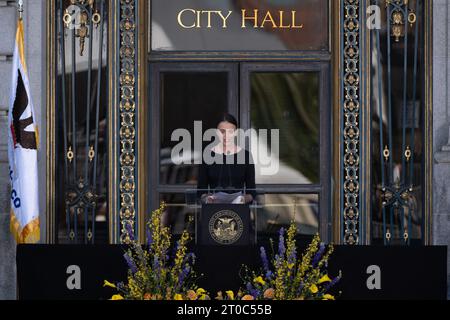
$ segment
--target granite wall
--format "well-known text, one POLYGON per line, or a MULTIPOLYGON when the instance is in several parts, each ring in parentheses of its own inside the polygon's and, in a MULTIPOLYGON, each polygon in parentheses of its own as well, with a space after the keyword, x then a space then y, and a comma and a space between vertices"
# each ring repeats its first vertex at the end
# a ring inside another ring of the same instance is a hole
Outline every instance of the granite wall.
MULTIPOLYGON (((450 246, 450 93, 450 34, 449 30, 450 26, 450 1, 446 0, 434 0, 433 7, 433 99, 433 148, 435 153, 434 157, 435 161, 434 168, 433 191, 433 243, 439 245, 445 245, 450 246)), ((450 283, 450 253, 447 261, 448 269, 448 283, 450 283)))

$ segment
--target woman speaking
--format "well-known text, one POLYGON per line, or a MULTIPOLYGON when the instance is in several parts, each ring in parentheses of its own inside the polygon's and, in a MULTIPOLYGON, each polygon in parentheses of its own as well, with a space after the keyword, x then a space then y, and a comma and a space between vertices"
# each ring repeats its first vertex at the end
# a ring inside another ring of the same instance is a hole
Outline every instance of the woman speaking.
POLYGON ((252 203, 256 196, 255 187, 255 166, 250 152, 245 149, 238 146, 236 142, 238 126, 237 120, 231 114, 224 114, 221 118, 217 126, 217 134, 220 143, 211 149, 211 158, 216 159, 222 157, 222 161, 216 161, 211 164, 207 164, 203 161, 199 171, 198 187, 202 202, 207 203, 216 203, 221 202, 219 195, 215 192, 233 193, 242 192, 242 195, 232 203, 252 203))

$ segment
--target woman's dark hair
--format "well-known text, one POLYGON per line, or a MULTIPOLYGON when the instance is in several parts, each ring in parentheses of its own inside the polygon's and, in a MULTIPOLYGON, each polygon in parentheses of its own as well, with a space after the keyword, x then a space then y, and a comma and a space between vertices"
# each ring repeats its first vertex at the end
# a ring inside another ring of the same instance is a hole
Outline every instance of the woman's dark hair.
POLYGON ((238 122, 234 116, 228 113, 223 113, 221 117, 217 123, 216 127, 218 127, 220 123, 225 122, 226 122, 233 124, 237 129, 238 127, 238 122))

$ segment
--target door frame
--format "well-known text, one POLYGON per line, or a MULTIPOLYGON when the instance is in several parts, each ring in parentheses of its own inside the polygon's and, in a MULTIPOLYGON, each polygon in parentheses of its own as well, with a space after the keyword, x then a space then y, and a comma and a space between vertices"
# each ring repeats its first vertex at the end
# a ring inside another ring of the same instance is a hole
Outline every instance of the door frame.
MULTIPOLYGON (((123 223, 133 222, 133 231, 141 241, 145 240, 145 216, 149 214, 147 200, 149 191, 147 178, 147 153, 149 146, 147 139, 148 114, 147 63, 155 61, 203 61, 207 60, 222 61, 328 61, 332 66, 332 78, 333 150, 332 190, 333 240, 339 244, 370 244, 370 181, 370 78, 370 32, 366 29, 365 11, 371 4, 370 0, 348 0, 330 1, 330 41, 329 52, 187 52, 175 52, 167 56, 150 52, 151 34, 148 21, 150 16, 151 0, 111 0, 108 15, 109 34, 108 38, 109 88, 108 125, 109 155, 108 200, 110 223, 110 243, 124 243, 122 236, 127 232, 123 223), (356 63, 361 81, 353 85, 361 98, 361 107, 358 112, 360 135, 357 140, 360 147, 357 179, 358 215, 350 217, 347 213, 345 182, 349 181, 345 175, 345 118, 346 90, 352 87, 344 77, 348 63, 356 63), (120 136, 122 109, 121 109, 123 90, 130 88, 135 92, 135 99, 132 111, 135 121, 131 124, 138 134, 131 139, 135 148, 130 152, 137 158, 131 168, 134 174, 132 178, 134 189, 130 192, 124 192, 120 185, 121 180, 120 160, 124 153, 120 147, 124 139, 120 136), (123 83, 123 64, 130 62, 136 69, 131 73, 133 82, 123 83), (344 50, 348 36, 356 39, 356 56, 344 50), (123 204, 123 196, 132 195, 131 203, 123 204), (127 208, 134 209, 133 215, 127 216, 127 208), (354 231, 347 228, 347 222, 355 226, 354 231), (349 236, 357 236, 349 242, 349 236)), ((47 30, 46 45, 47 51, 46 116, 47 120, 46 143, 47 147, 46 184, 46 217, 45 238, 47 243, 55 243, 56 191, 56 170, 55 149, 57 125, 55 121, 57 109, 56 102, 56 24, 55 2, 50 0, 47 4, 47 30)), ((433 11, 433 0, 425 2, 425 128, 425 161, 425 199, 432 199, 433 160, 432 93, 433 49, 432 45, 433 11)), ((432 201, 427 201, 424 214, 424 244, 432 244, 432 201)))
POLYGON ((331 108, 327 108, 331 103, 330 78, 330 68, 327 62, 253 62, 221 62, 205 61, 203 62, 158 62, 150 63, 149 72, 151 79, 149 90, 150 100, 150 124, 148 133, 151 145, 148 151, 149 163, 149 191, 149 203, 151 211, 157 209, 160 203, 159 193, 185 193, 187 189, 193 189, 188 185, 162 185, 160 181, 160 149, 161 89, 161 74, 167 72, 200 72, 205 73, 226 71, 229 75, 228 83, 229 111, 239 118, 240 127, 245 130, 249 128, 250 122, 250 90, 249 75, 253 72, 310 72, 319 73, 320 137, 320 184, 304 185, 299 184, 289 185, 278 184, 257 186, 258 189, 266 189, 269 193, 308 194, 319 194, 319 232, 323 240, 328 242, 332 240, 331 188, 331 122, 332 112, 331 108))

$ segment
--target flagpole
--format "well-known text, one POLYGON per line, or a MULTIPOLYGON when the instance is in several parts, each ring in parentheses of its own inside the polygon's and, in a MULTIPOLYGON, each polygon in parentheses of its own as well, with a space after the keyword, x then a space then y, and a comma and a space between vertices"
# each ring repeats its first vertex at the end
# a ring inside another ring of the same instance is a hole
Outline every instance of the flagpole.
POLYGON ((23 11, 24 13, 23 6, 23 0, 18 0, 18 6, 19 20, 22 20, 23 18, 23 11))

